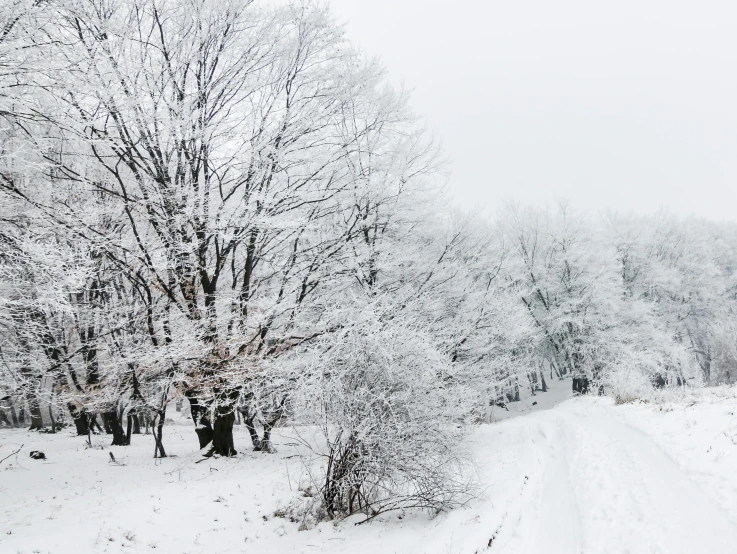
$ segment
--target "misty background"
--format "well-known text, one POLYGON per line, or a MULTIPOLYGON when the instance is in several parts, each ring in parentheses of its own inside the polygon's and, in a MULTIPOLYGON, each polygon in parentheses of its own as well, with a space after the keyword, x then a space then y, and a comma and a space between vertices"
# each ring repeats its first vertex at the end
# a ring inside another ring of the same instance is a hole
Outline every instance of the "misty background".
POLYGON ((594 211, 610 208, 623 212, 648 213, 662 209, 678 214, 735 220, 737 201, 737 73, 737 4, 723 0, 695 2, 650 0, 594 3, 581 0, 458 1, 330 0, 337 19, 346 24, 348 36, 369 55, 377 55, 385 64, 393 81, 413 91, 412 105, 441 140, 451 162, 449 188, 461 206, 491 210, 507 199, 541 205, 562 198, 570 199, 576 209, 594 211))

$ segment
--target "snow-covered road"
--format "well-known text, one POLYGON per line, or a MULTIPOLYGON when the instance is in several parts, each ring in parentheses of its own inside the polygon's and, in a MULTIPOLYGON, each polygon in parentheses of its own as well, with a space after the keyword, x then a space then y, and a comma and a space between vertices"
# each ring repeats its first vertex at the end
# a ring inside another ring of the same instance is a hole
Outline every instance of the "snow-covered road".
POLYGON ((737 552, 737 521, 732 521, 707 491, 697 485, 648 435, 617 418, 613 406, 591 399, 567 402, 553 409, 507 422, 525 435, 537 457, 538 467, 525 491, 526 501, 517 524, 501 531, 495 551, 514 553, 596 554, 601 553, 685 554, 737 552))

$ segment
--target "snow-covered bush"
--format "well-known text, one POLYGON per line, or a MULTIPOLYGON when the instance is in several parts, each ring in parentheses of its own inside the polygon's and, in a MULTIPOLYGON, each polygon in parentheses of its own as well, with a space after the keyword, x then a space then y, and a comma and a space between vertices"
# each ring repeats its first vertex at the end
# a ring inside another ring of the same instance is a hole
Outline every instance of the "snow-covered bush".
POLYGON ((653 386, 650 380, 644 371, 640 367, 629 365, 624 365, 609 373, 607 380, 608 389, 614 398, 617 404, 627 403, 649 398, 653 390, 653 386))
POLYGON ((385 511, 404 508, 423 508, 438 511, 452 507, 468 498, 474 487, 464 471, 462 437, 472 398, 454 378, 452 367, 433 347, 430 336, 406 321, 384 321, 369 309, 341 331, 328 339, 311 355, 312 363, 305 370, 295 403, 299 419, 310 426, 299 435, 307 449, 305 458, 315 486, 320 491, 321 507, 327 517, 334 518, 361 512, 370 518, 385 511))

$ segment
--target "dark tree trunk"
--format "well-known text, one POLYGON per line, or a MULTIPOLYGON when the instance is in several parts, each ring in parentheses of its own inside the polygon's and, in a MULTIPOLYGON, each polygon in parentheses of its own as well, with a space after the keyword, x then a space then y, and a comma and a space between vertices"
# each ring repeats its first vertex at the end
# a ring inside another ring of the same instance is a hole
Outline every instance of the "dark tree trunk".
POLYGON ((584 377, 574 377, 572 380, 572 388, 574 395, 581 394, 587 394, 589 389, 589 382, 588 378, 584 377))
POLYGON ((163 446, 163 428, 165 420, 166 406, 159 412, 158 417, 158 423, 153 433, 156 445, 155 449, 154 458, 163 458, 168 457, 166 453, 163 446))
POLYGON ((26 421, 25 412, 24 406, 21 405, 19 409, 19 413, 18 417, 20 426, 24 426, 26 425, 26 421))
POLYGON ((103 422, 106 428, 109 427, 113 436, 113 440, 112 445, 123 446, 127 446, 129 443, 126 438, 123 428, 118 418, 118 414, 114 411, 102 412, 103 422))
POLYGON ((31 423, 30 430, 39 430, 44 428, 43 418, 41 412, 40 405, 36 401, 32 400, 29 403, 29 411, 31 415, 31 423))
POLYGON ((261 440, 256 429, 255 424, 256 411, 251 413, 248 409, 238 410, 242 413, 243 422, 249 432, 252 442, 255 451, 262 451, 262 445, 261 440))
POLYGON ((19 427, 19 421, 14 408, 12 405, 9 407, 11 418, 13 423, 13 427, 19 427))
POLYGON ((128 445, 130 445, 131 441, 131 436, 133 424, 133 416, 129 413, 127 416, 126 434, 126 438, 125 439, 128 445))
POLYGON ((274 426, 279 422, 283 415, 283 409, 281 406, 276 413, 271 414, 271 419, 264 421, 264 428, 263 437, 261 441, 262 449, 265 452, 275 452, 271 443, 271 433, 274 426))
POLYGON ((89 433, 88 414, 83 410, 78 409, 76 405, 70 402, 67 406, 75 426, 78 436, 87 436, 89 433))
POLYGON ((547 392, 547 386, 546 382, 544 378, 544 371, 541 367, 540 374, 541 384, 542 392, 547 392))
POLYGON ((214 432, 210 421, 207 407, 201 404, 197 398, 189 393, 187 397, 190 403, 190 407, 191 415, 199 441, 200 449, 206 447, 213 439, 214 432))
POLYGON ((4 423, 5 425, 10 426, 12 425, 11 422, 7 416, 4 409, 0 408, 0 423, 4 423))
POLYGON ((136 407, 130 409, 127 415, 127 420, 126 435, 129 445, 131 438, 131 434, 140 434, 140 426, 137 408, 136 407))
POLYGON ((271 444, 271 433, 273 426, 278 419, 272 422, 264 422, 264 428, 263 437, 261 441, 262 447, 262 451, 267 452, 275 452, 271 444))
POLYGON ((262 450, 265 452, 275 452, 271 443, 271 433, 273 428, 282 418, 284 414, 284 408, 286 400, 286 396, 284 396, 275 408, 267 414, 264 415, 264 421, 263 425, 264 429, 263 436, 261 443, 262 450))
POLYGON ((89 418, 88 420, 89 424, 90 431, 93 433, 103 433, 103 429, 100 425, 98 419, 97 414, 88 414, 89 418))
POLYGON ((222 456, 235 456, 237 452, 234 447, 233 432, 235 417, 233 405, 218 405, 215 410, 213 442, 213 451, 222 456))
MULTIPOLYGON (((105 433, 108 434, 112 434, 113 432, 109 417, 107 417, 108 412, 103 412, 101 415, 105 433)), ((115 418, 117 421, 117 414, 114 412, 110 412, 115 418)))

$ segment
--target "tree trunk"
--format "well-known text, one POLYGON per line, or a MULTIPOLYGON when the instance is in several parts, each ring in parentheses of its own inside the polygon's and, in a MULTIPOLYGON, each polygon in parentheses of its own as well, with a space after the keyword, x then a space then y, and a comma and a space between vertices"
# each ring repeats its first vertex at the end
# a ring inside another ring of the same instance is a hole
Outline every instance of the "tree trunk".
MULTIPOLYGON (((551 369, 554 370, 556 375, 559 380, 562 380, 563 378, 556 364, 552 362, 550 362, 551 369)), ((552 375, 551 378, 552 380, 552 375)))
POLYGON ((271 422, 264 422, 264 428, 263 437, 261 441, 262 447, 262 451, 267 452, 275 452, 271 444, 271 432, 275 423, 278 419, 271 422))
POLYGON ((132 433, 135 434, 141 434, 140 418, 137 414, 133 414, 132 416, 133 422, 133 429, 132 433))
POLYGON ((30 400, 29 403, 29 411, 31 415, 31 425, 29 430, 39 430, 44 428, 43 418, 41 411, 40 406, 36 400, 30 400))
POLYGON ((130 445, 131 440, 131 436, 133 424, 133 416, 129 413, 127 416, 126 434, 126 438, 125 439, 127 444, 130 445))
POLYGON ((124 431, 119 419, 116 411, 102 412, 103 422, 106 428, 110 427, 113 438, 112 445, 127 446, 129 443, 126 438, 124 431))
POLYGON ((10 413, 13 424, 13 427, 19 427, 19 421, 14 408, 11 404, 10 408, 10 413))
POLYGON ((163 428, 165 420, 166 406, 164 408, 159 412, 158 417, 158 423, 153 433, 156 445, 155 449, 154 458, 164 458, 168 456, 164 450, 162 436, 163 438, 163 428))
POLYGON ((214 432, 209 417, 208 408, 200 403, 198 399, 189 393, 187 397, 190 403, 191 416, 195 424, 195 428, 199 441, 200 449, 206 447, 213 439, 214 432))
POLYGON ((78 436, 87 436, 89 433, 89 429, 88 414, 83 410, 78 409, 74 403, 70 402, 67 405, 73 421, 75 425, 78 436))
POLYGON ((21 405, 19 409, 19 413, 18 417, 20 426, 25 426, 26 424, 25 409, 23 405, 21 405))
POLYGON ((12 426, 11 422, 7 416, 4 409, 0 408, 0 423, 4 423, 8 426, 12 426))
POLYGON ((88 424, 90 429, 92 433, 102 433, 103 431, 102 427, 101 427, 96 414, 88 414, 89 416, 88 424))
POLYGON ((55 419, 53 415, 53 411, 51 406, 49 406, 48 409, 49 413, 49 417, 51 421, 51 433, 56 433, 56 423, 55 419))
MULTIPOLYGON (((107 413, 103 412, 101 415, 105 433, 108 434, 112 434, 113 432, 110 420, 106 415, 107 413)), ((117 415, 115 412, 111 412, 115 417, 117 420, 117 415)))
POLYGON ((540 373, 540 377, 541 381, 542 392, 547 392, 547 386, 546 382, 544 378, 544 371, 541 367, 540 373))
POLYGON ((243 420, 243 422, 249 432, 252 442, 255 451, 262 451, 262 445, 261 440, 255 427, 255 419, 257 412, 255 411, 252 413, 247 409, 240 410, 243 420))
POLYGON ((268 414, 269 418, 264 417, 264 421, 263 425, 264 429, 263 437, 261 441, 262 450, 265 452, 274 452, 273 446, 271 444, 271 433, 274 426, 280 421, 284 414, 284 405, 287 397, 284 397, 274 411, 268 414))
POLYGON ((232 405, 228 404, 224 405, 218 405, 215 410, 213 442, 213 451, 222 456, 235 456, 237 452, 234 447, 233 432, 233 428, 235 420, 235 413, 232 405))

